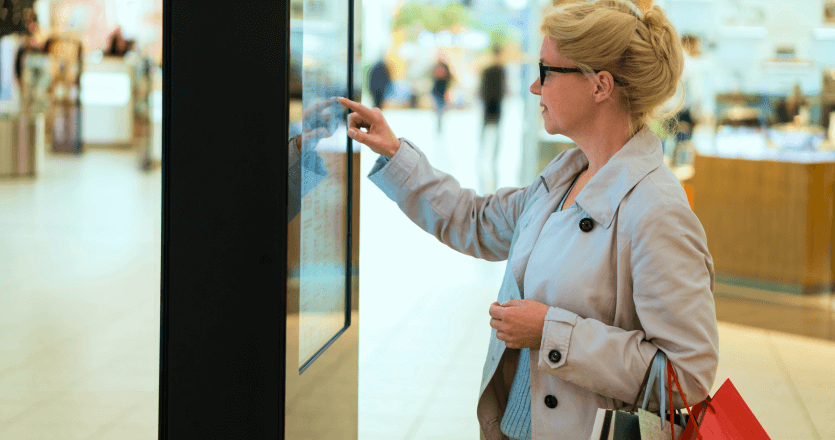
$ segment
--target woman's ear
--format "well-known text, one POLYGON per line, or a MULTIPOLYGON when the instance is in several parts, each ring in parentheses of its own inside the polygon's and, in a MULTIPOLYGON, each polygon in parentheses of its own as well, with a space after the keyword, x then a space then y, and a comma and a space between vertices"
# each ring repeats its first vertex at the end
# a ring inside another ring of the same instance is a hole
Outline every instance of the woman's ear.
POLYGON ((594 93, 595 102, 599 103, 604 101, 612 95, 614 87, 614 79, 610 73, 606 71, 600 71, 595 76, 597 80, 594 93))

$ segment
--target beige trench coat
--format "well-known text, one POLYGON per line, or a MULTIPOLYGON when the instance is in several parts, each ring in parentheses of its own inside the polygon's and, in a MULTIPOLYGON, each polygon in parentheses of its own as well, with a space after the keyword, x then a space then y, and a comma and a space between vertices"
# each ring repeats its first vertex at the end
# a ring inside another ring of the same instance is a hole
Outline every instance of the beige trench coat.
MULTIPOLYGON (((588 440, 598 408, 620 409, 632 403, 657 349, 664 351, 679 376, 688 403, 693 404, 705 398, 713 385, 718 362, 718 334, 713 295, 714 271, 703 228, 689 206, 685 192, 673 173, 664 165, 660 140, 646 126, 599 170, 576 197, 575 205, 559 213, 554 211, 576 175, 589 163, 578 147, 559 154, 529 186, 522 188, 502 188, 492 195, 479 196, 471 189, 462 189, 454 178, 431 167, 423 153, 406 139, 390 162, 381 157, 368 176, 413 222, 456 251, 491 261, 509 260, 497 300, 501 303, 520 297, 549 305, 540 348, 530 350, 532 439, 588 440), (591 219, 591 230, 583 231, 579 225, 582 219, 591 219)), ((499 427, 521 350, 507 349, 493 329, 483 373, 477 415, 485 439, 505 439, 499 427)), ((677 408, 684 407, 678 392, 673 396, 677 408)), ((655 396, 649 408, 658 408, 655 396)))

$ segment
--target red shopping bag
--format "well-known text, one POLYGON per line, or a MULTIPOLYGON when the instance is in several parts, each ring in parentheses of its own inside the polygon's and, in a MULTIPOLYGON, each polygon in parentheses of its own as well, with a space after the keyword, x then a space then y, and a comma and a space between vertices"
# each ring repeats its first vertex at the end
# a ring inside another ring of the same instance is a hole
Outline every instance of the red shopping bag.
POLYGON ((692 440, 696 439, 709 440, 771 440, 730 380, 728 378, 713 396, 693 406, 691 413, 692 416, 679 440, 692 440), (694 422, 699 420, 698 427, 694 422))

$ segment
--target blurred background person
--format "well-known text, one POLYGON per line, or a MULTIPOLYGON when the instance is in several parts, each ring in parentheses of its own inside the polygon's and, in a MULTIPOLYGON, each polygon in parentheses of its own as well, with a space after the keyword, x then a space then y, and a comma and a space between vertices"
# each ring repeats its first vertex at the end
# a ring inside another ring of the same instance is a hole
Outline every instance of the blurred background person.
POLYGON ((502 47, 498 44, 493 44, 491 48, 492 57, 491 64, 482 71, 480 83, 480 98, 484 106, 483 121, 479 148, 476 158, 478 167, 477 172, 480 190, 485 193, 490 193, 494 191, 498 181, 498 161, 500 149, 501 135, 500 125, 502 101, 507 92, 506 72, 502 58, 502 47), (487 134, 492 135, 492 142, 487 142, 487 134))
POLYGON ((698 36, 691 34, 685 34, 680 38, 683 51, 684 65, 681 80, 683 87, 664 107, 673 108, 681 102, 681 107, 676 113, 673 118, 669 119, 666 127, 668 131, 664 151, 666 155, 674 165, 681 161, 676 156, 683 144, 691 141, 694 128, 697 124, 711 120, 712 116, 705 99, 704 75, 700 65, 701 49, 701 41, 698 36))
POLYGON ((799 82, 794 84, 791 95, 787 96, 783 103, 777 108, 778 118, 779 122, 800 124, 802 118, 800 117, 802 108, 810 105, 809 99, 805 98, 801 90, 799 82))
POLYGON ((105 55, 123 57, 127 52, 131 50, 132 42, 127 41, 122 34, 121 27, 117 27, 110 35, 107 50, 105 51, 105 55))
POLYGON ((369 72, 369 88, 372 95, 375 107, 382 109, 385 98, 391 85, 391 76, 387 65, 384 58, 382 56, 379 61, 372 66, 369 72))
POLYGON ((432 95, 437 116, 437 132, 441 134, 442 128, 442 120, 444 111, 446 107, 447 94, 452 78, 451 71, 448 64, 443 56, 439 55, 435 64, 432 69, 433 84, 432 91, 432 95))
POLYGON ((25 14, 26 25, 28 33, 22 37, 15 59, 15 77, 20 88, 23 69, 25 62, 25 58, 28 53, 45 53, 45 35, 41 30, 38 21, 37 15, 29 9, 27 14, 25 14))

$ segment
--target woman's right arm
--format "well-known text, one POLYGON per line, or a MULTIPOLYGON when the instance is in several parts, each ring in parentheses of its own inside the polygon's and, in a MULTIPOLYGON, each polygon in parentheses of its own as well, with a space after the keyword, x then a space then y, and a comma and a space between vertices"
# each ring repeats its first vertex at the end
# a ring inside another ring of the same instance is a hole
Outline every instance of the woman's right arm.
POLYGON ((378 110, 371 110, 355 102, 339 97, 339 103, 357 112, 349 115, 349 137, 366 145, 382 156, 368 176, 416 224, 443 243, 464 254, 491 261, 507 260, 516 223, 524 208, 528 194, 534 187, 501 189, 492 195, 478 196, 472 189, 463 189, 453 177, 432 167, 422 152, 407 140, 396 138, 378 110), (359 128, 366 128, 368 132, 362 132, 359 128))
POLYGON ((463 189, 454 177, 432 167, 423 153, 406 139, 402 139, 400 147, 391 160, 379 159, 369 175, 370 180, 382 190, 414 223, 446 245, 464 254, 491 261, 501 261, 508 258, 510 248, 516 224, 523 211, 527 195, 534 187, 499 189, 495 194, 479 196, 471 189, 463 189))

